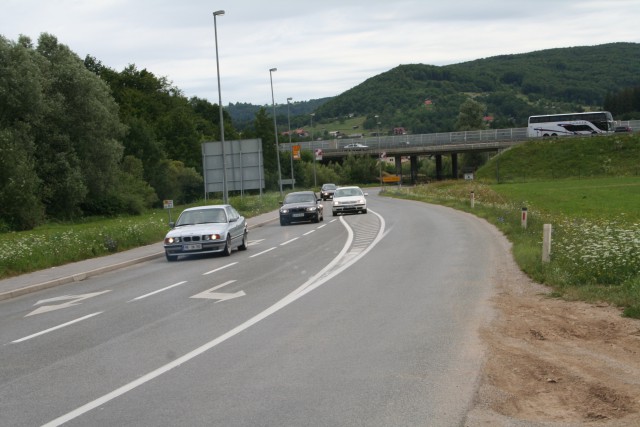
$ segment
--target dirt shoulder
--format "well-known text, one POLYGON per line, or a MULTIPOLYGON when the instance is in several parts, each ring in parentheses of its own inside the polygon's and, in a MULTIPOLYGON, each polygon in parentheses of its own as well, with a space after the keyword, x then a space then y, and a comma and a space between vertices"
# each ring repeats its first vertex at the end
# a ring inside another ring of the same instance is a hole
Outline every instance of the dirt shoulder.
POLYGON ((501 234, 507 255, 495 262, 497 289, 494 299, 495 317, 490 326, 480 332, 487 349, 487 357, 475 406, 469 413, 466 426, 628 426, 640 426, 640 321, 621 317, 621 310, 608 306, 558 300, 548 296, 550 289, 528 279, 519 269, 512 258, 508 241, 501 234))

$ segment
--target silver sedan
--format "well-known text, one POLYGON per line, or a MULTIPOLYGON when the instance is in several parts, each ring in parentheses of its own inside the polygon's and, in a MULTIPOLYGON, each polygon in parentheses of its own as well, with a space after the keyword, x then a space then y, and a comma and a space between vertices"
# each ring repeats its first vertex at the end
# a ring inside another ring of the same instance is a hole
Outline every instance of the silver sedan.
POLYGON ((175 261, 181 255, 191 255, 207 253, 221 253, 226 256, 230 255, 233 249, 247 250, 247 226, 245 218, 238 213, 231 205, 212 205, 191 208, 184 210, 175 223, 170 223, 171 229, 167 234, 164 240, 165 255, 168 261, 175 261))

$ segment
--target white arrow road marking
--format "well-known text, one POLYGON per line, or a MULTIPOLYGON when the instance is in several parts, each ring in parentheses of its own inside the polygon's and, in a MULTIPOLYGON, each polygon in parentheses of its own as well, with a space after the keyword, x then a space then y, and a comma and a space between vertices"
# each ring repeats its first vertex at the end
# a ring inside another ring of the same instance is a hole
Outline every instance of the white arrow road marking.
POLYGON ((68 301, 64 303, 56 305, 49 305, 43 306, 33 311, 25 316, 26 317, 37 314, 40 314, 48 312, 71 307, 77 305, 82 301, 92 297, 98 296, 105 293, 110 292, 110 290, 105 290, 105 291, 86 294, 80 295, 69 295, 51 298, 49 299, 41 300, 34 304, 35 305, 45 304, 45 303, 61 301, 68 301))
POLYGON ((236 280, 231 280, 226 282, 215 287, 190 297, 191 298, 214 299, 218 302, 225 301, 247 295, 244 291, 239 291, 235 293, 224 293, 214 292, 215 290, 232 283, 236 280))
POLYGON ((12 341, 12 343, 19 343, 53 331, 87 319, 93 317, 102 313, 103 312, 97 312, 65 323, 48 329, 31 335, 17 340, 12 341))

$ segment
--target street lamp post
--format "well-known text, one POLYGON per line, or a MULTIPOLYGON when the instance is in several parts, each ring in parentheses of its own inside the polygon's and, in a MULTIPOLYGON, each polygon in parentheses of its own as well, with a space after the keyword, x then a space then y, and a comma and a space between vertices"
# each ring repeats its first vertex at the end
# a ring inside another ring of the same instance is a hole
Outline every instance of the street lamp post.
MULTIPOLYGON (((316 170, 316 153, 313 147, 313 143, 311 142, 310 146, 313 151, 313 163, 314 183, 314 187, 317 187, 316 170)), ((316 113, 311 113, 310 116, 311 120, 310 123, 311 141, 313 141, 313 118, 315 114, 316 113)))
POLYGON ((292 139, 291 135, 290 112, 290 102, 293 98, 289 97, 287 99, 287 112, 288 126, 288 130, 290 150, 290 160, 292 187, 292 189, 295 189, 294 178, 294 171, 293 152, 292 139))
MULTIPOLYGON (((226 166, 224 131, 223 115, 221 95, 220 73, 218 51, 217 28, 216 16, 221 16, 225 14, 225 10, 221 10, 213 12, 216 56, 217 78, 219 101, 219 113, 221 148, 223 172, 223 203, 228 204, 228 198, 226 166)), ((207 192, 205 188, 205 200, 207 192)))
POLYGON ((274 128, 275 138, 276 154, 278 171, 279 189, 281 197, 283 196, 282 179, 281 174, 280 157, 278 140, 278 136, 276 116, 276 112, 274 95, 272 73, 278 70, 276 68, 269 69, 270 75, 271 90, 272 98, 273 112, 274 128))
POLYGON ((377 127, 378 145, 379 147, 380 145, 380 124, 381 124, 379 120, 379 116, 377 115, 375 115, 376 123, 377 127))

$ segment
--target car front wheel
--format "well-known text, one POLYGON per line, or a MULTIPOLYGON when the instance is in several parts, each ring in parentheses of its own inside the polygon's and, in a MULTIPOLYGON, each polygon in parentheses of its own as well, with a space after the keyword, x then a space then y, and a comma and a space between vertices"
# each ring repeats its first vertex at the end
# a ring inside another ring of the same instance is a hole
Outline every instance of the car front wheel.
POLYGON ((225 246, 223 251, 223 255, 226 256, 230 256, 232 251, 231 244, 231 238, 229 233, 227 236, 227 237, 225 246))
POLYGON ((243 236, 242 242, 238 248, 239 250, 243 251, 247 249, 247 232, 245 229, 243 236))
POLYGON ((172 262, 176 261, 178 257, 174 255, 169 255, 166 251, 165 254, 167 261, 172 262))

